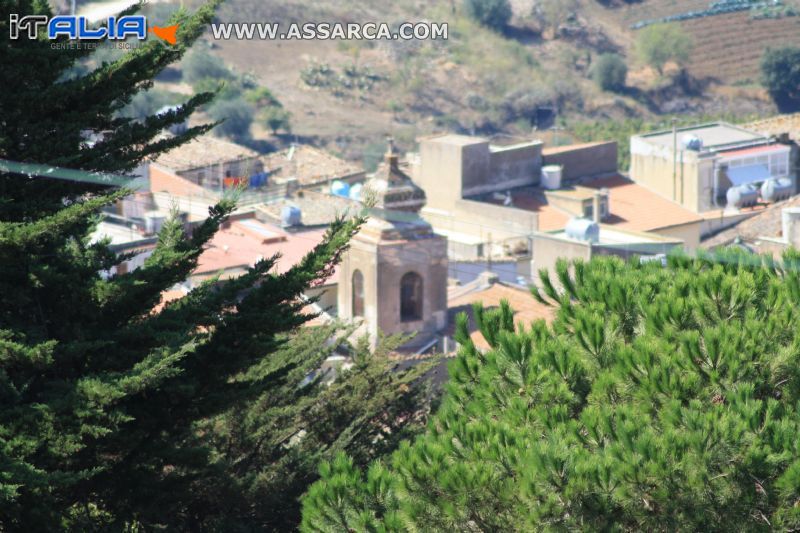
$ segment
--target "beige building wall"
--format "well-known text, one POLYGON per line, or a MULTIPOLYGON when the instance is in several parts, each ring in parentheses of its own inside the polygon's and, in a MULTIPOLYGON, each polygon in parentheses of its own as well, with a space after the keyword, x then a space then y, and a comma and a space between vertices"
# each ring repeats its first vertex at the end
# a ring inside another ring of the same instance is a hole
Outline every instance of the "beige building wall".
POLYGON ((457 135, 444 135, 425 139, 420 142, 419 158, 412 167, 412 176, 416 184, 425 190, 428 207, 451 210, 456 201, 468 196, 503 190, 514 187, 539 183, 540 176, 542 143, 535 141, 507 146, 491 146, 487 139, 457 135))
POLYGON ((671 149, 652 145, 637 137, 631 137, 631 164, 630 173, 631 179, 668 199, 676 202, 696 213, 706 210, 707 201, 702 206, 700 201, 701 181, 705 182, 702 189, 706 189, 709 177, 709 159, 699 159, 696 153, 689 150, 679 151, 675 159, 671 149))
POLYGON ((589 176, 617 173, 617 141, 608 141, 610 142, 593 143, 589 145, 580 145, 571 149, 559 147, 544 151, 543 160, 543 165, 563 165, 562 179, 571 180, 589 176))
POLYGON ((558 259, 562 258, 569 261, 577 259, 589 260, 591 257, 591 247, 589 243, 561 239, 542 233, 537 233, 533 238, 533 255, 534 259, 532 264, 533 278, 538 278, 538 273, 540 269, 544 268, 553 274, 558 259))
POLYGON ((692 252, 698 249, 702 235, 703 221, 692 222, 692 223, 661 228, 651 230, 652 233, 663 236, 677 238, 682 240, 684 249, 692 252))
POLYGON ((364 277, 364 315, 365 329, 374 344, 380 333, 388 334, 415 332, 419 335, 434 333, 445 327, 447 310, 447 279, 448 273, 447 240, 439 235, 415 241, 375 242, 357 235, 351 241, 350 249, 344 254, 340 267, 338 294, 338 304, 339 316, 344 319, 353 319, 352 308, 352 275, 358 269, 364 277), (400 280, 407 272, 415 272, 423 278, 423 297, 422 320, 406 322, 400 321, 400 280))

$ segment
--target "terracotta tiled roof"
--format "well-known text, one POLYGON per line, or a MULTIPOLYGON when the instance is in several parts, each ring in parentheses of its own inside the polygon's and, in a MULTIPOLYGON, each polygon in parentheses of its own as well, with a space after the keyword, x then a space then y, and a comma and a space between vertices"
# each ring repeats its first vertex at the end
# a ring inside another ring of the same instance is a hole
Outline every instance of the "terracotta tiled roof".
POLYGON ((726 229, 701 243, 701 247, 709 249, 730 244, 738 237, 745 241, 754 241, 761 237, 780 238, 782 229, 782 209, 786 207, 795 207, 800 206, 800 196, 796 196, 787 200, 773 204, 763 210, 758 214, 741 222, 732 228, 726 229))
POLYGON ((771 152, 777 149, 784 149, 788 146, 781 144, 771 144, 769 145, 765 145, 753 147, 730 151, 720 152, 720 156, 721 155, 725 157, 738 156, 742 156, 761 153, 766 152, 771 152))
MULTIPOLYGON (((655 231, 659 229, 702 221, 701 217, 676 203, 666 199, 654 192, 620 175, 598 178, 579 183, 583 187, 594 189, 609 188, 610 217, 603 219, 603 223, 622 229, 634 231, 655 231)), ((528 188, 512 190, 513 207, 538 212, 538 231, 548 231, 563 229, 573 215, 549 203, 541 190, 528 188)), ((502 203, 498 200, 487 199, 494 203, 502 203)))
MULTIPOLYGON (((282 254, 272 272, 283 273, 296 264, 322 240, 325 233, 324 229, 312 230, 295 233, 287 233, 277 227, 262 223, 251 218, 232 222, 230 227, 219 230, 200 257, 194 275, 200 277, 215 275, 221 271, 229 275, 237 275, 255 263, 258 258, 269 258, 277 253, 282 254)), ((335 283, 336 273, 326 282, 335 283)))
POLYGON ((481 302, 485 308, 494 308, 499 307, 501 300, 507 300, 514 312, 514 319, 516 324, 524 324, 527 328, 532 321, 539 319, 551 321, 555 314, 555 308, 546 306, 536 301, 527 289, 510 285, 497 281, 487 281, 485 277, 481 277, 468 286, 455 287, 449 291, 452 296, 448 296, 448 311, 449 325, 446 334, 453 335, 455 328, 455 316, 461 312, 466 312, 470 318, 470 334, 477 347, 483 349, 488 349, 489 345, 477 329, 472 314, 472 303, 481 302))
POLYGON ((363 169, 358 165, 335 156, 327 152, 308 145, 298 145, 293 147, 266 155, 262 159, 266 171, 270 172, 270 179, 279 181, 291 178, 296 178, 299 184, 304 186, 313 185, 335 179, 348 177, 356 174, 363 173, 363 169))
POLYGON ((211 134, 207 134, 196 138, 161 155, 156 159, 157 163, 175 172, 179 172, 191 169, 204 167, 225 162, 257 157, 258 153, 248 148, 216 137, 211 134))
POLYGON ((602 222, 619 228, 637 231, 650 231, 702 221, 702 217, 646 188, 620 175, 595 179, 582 183, 583 186, 596 189, 609 188, 610 216, 602 222))
POLYGON ((296 191, 291 197, 276 203, 260 205, 257 209, 259 218, 266 218, 268 222, 279 224, 283 207, 289 205, 300 208, 301 213, 301 226, 311 227, 328 225, 339 216, 353 215, 361 211, 362 203, 347 198, 306 190, 296 191))
POLYGON ((168 290, 161 293, 161 301, 153 309, 153 314, 158 313, 169 303, 175 300, 179 299, 183 297, 187 294, 187 291, 181 290, 168 290))

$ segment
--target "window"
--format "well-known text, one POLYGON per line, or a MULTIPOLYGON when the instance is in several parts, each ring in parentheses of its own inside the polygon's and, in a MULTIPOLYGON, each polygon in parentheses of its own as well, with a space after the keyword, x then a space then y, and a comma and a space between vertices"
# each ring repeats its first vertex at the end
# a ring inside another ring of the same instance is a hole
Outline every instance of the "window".
POLYGON ((419 274, 412 272, 408 272, 401 278, 400 291, 401 322, 405 322, 414 321, 422 319, 423 294, 423 280, 419 274))
POLYGON ((355 270, 352 276, 352 317, 364 317, 364 281, 362 273, 358 270, 355 270))

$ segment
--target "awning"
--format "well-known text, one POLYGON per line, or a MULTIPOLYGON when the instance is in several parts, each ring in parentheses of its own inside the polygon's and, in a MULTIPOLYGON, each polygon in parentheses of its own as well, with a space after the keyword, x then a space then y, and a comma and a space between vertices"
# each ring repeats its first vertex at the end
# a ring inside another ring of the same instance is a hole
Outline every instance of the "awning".
POLYGON ((761 164, 731 168, 727 169, 727 176, 733 186, 737 186, 757 182, 765 181, 771 177, 768 166, 761 164))

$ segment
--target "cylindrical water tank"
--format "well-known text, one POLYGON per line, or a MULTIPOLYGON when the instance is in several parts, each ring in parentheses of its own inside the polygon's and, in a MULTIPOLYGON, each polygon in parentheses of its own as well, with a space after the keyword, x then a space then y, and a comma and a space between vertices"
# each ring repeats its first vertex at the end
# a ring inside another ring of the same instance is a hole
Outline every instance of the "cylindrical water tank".
POLYGON ((600 230, 599 225, 591 220, 580 218, 572 218, 567 224, 565 228, 565 232, 568 237, 578 240, 595 243, 599 241, 599 234, 600 230))
POLYGON ((687 134, 683 136, 681 141, 684 149, 695 151, 701 151, 703 144, 701 139, 695 135, 691 134, 687 134))
POLYGON ((780 178, 778 179, 769 179, 764 182, 761 187, 761 196, 763 201, 768 202, 775 202, 787 199, 791 196, 793 187, 790 179, 786 178, 780 178))
POLYGON ((331 194, 344 197, 348 197, 350 189, 350 185, 347 183, 340 180, 334 180, 331 184, 330 188, 331 194))
POLYGON ((546 189, 552 190, 559 189, 561 186, 563 167, 560 165, 544 165, 541 170, 541 186, 546 189))
POLYGON ((360 200, 362 192, 363 186, 361 183, 357 183, 350 187, 349 198, 355 200, 360 200))
POLYGON ((295 226, 300 224, 302 219, 302 214, 300 208, 290 205, 285 205, 281 210, 281 227, 288 227, 295 226))
POLYGON ((735 187, 731 187, 726 194, 728 207, 745 207, 755 205, 758 199, 758 190, 752 184, 746 184, 735 187))

